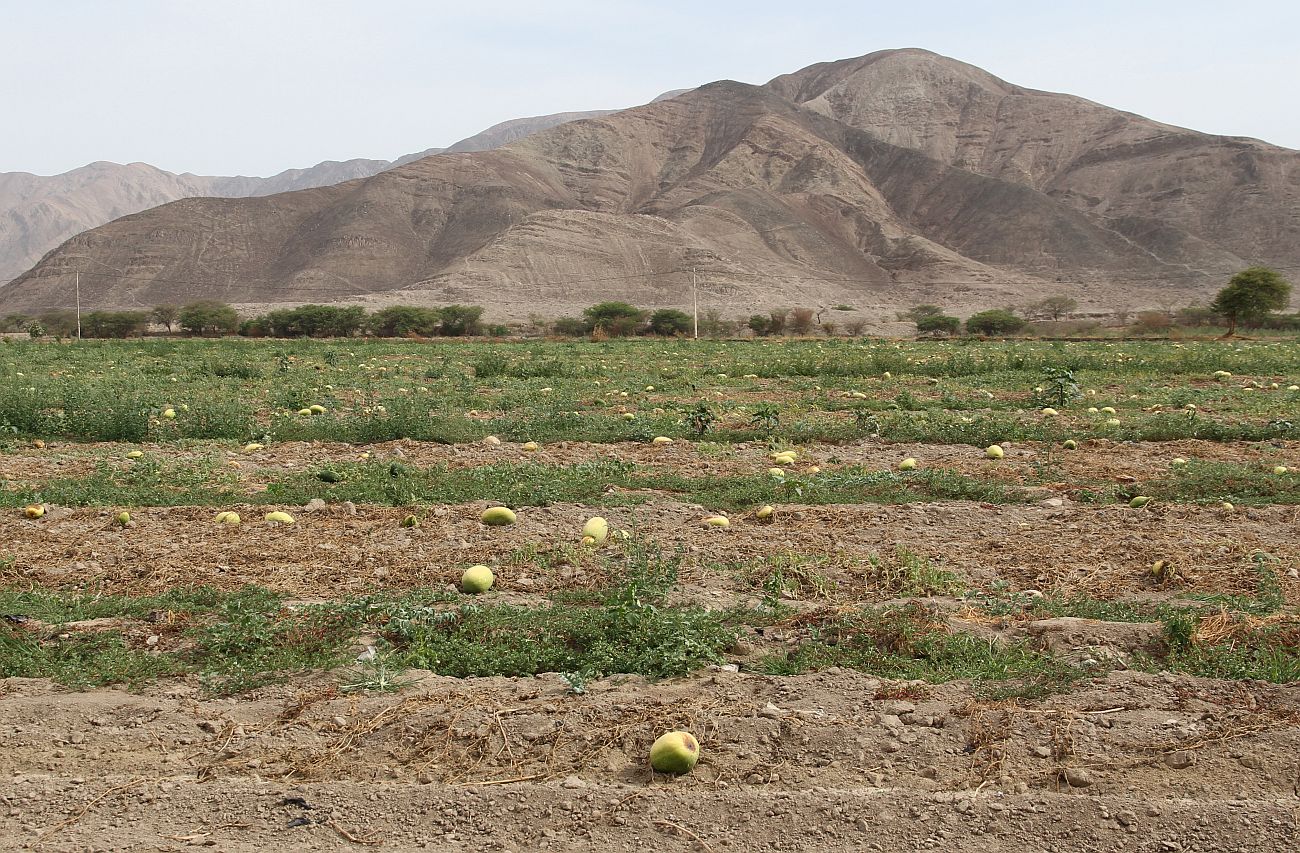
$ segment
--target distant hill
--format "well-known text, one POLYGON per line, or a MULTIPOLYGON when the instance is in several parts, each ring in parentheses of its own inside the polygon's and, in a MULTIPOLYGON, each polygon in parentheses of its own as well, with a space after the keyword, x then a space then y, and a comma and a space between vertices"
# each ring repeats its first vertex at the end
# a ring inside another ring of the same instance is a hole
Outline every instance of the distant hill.
POLYGON ((69 305, 73 271, 83 270, 83 303, 126 308, 207 296, 247 306, 325 301, 483 304, 495 319, 566 315, 602 299, 617 298, 648 306, 690 307, 694 278, 705 306, 733 315, 784 306, 853 306, 861 317, 884 317, 901 305, 932 301, 958 311, 1002 305, 1052 293, 1071 293, 1087 308, 1140 307, 1201 301, 1233 272, 1254 262, 1300 273, 1300 153, 1246 138, 1214 136, 1166 125, 1071 96, 1024 89, 962 62, 910 48, 816 65, 759 86, 723 81, 640 107, 556 125, 491 150, 429 157, 342 184, 257 198, 181 200, 121 219, 71 238, 0 292, 0 312, 69 305))
POLYGON ((503 122, 455 144, 451 149, 432 148, 392 160, 355 159, 344 161, 325 161, 305 169, 291 169, 269 177, 178 175, 143 163, 119 164, 101 161, 58 175, 41 176, 20 172, 0 173, 0 283, 6 282, 35 264, 41 256, 71 236, 126 215, 183 198, 200 197, 252 197, 330 185, 365 177, 447 150, 466 151, 487 150, 565 121, 610 113, 602 110, 531 117, 503 122))

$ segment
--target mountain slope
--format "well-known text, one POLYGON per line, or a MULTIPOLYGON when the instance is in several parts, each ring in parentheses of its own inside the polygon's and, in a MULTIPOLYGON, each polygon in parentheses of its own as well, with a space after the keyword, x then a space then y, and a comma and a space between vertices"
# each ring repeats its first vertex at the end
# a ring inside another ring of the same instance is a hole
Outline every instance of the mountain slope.
POLYGON ((817 65, 774 79, 767 86, 793 102, 888 141, 973 172, 1029 186, 1088 214, 1169 260, 1195 265, 1204 259, 1207 243, 1243 258, 1293 270, 1300 266, 1300 153, 1247 138, 1214 136, 1160 123, 1072 96, 1026 89, 1001 80, 977 68, 924 50, 881 51, 855 59, 817 65))
MULTIPOLYGON (((322 162, 306 169, 291 169, 269 177, 177 175, 144 163, 118 164, 100 161, 59 175, 41 176, 19 172, 0 173, 0 284, 32 266, 43 254, 75 234, 126 215, 183 198, 261 196, 335 184, 364 177, 450 149, 432 148, 390 161, 367 159, 322 162)), ((454 144, 454 151, 474 151, 490 149, 560 123, 592 115, 606 115, 609 111, 558 113, 504 122, 454 144)))
POLYGON ((889 51, 806 69, 760 87, 724 81, 635 109, 559 125, 495 150, 428 158, 341 185, 255 199, 182 201, 124 218, 71 239, 0 293, 0 311, 27 310, 69 303, 72 271, 83 270, 83 303, 129 307, 203 296, 250 305, 336 300, 479 303, 498 319, 568 313, 602 299, 621 298, 649 306, 689 307, 694 275, 705 305, 732 314, 779 306, 852 304, 870 317, 916 301, 940 302, 958 310, 1003 304, 1046 292, 1071 292, 1093 307, 1195 301, 1248 262, 1299 270, 1294 152, 1261 143, 1195 134, 1067 96, 1023 90, 966 65, 923 51, 889 51), (1165 185, 1180 174, 1198 179, 1180 192, 1203 204, 1243 195, 1218 217, 1184 202, 1165 185), (1238 144, 1259 167, 1222 173, 1216 165, 1238 144), (1237 233, 1272 212, 1270 227, 1237 233))

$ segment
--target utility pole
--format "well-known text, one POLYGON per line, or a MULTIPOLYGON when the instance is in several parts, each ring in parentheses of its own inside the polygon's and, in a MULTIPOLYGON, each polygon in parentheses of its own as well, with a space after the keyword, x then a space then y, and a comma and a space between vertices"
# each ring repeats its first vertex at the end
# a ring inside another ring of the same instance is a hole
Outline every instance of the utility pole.
POLYGON ((694 308, 694 339, 698 340, 699 334, 698 324, 699 316, 698 290, 696 273, 698 268, 692 267, 692 284, 694 308))
POLYGON ((76 306, 77 334, 78 341, 82 339, 80 300, 80 274, 77 270, 75 278, 76 306))

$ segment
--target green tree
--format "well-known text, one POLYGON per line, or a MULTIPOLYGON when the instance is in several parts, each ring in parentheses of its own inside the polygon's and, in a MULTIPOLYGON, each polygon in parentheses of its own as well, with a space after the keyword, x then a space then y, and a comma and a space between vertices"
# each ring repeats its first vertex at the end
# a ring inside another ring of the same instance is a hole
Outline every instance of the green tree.
POLYGON ((398 305, 385 308, 371 315, 367 323, 371 333, 380 337, 406 337, 410 335, 431 336, 437 334, 442 320, 442 315, 439 309, 413 306, 398 305))
POLYGON ((688 334, 692 327, 692 320, 690 316, 680 310, 672 309, 659 309, 652 314, 649 321, 649 329, 653 334, 669 337, 688 334))
POLYGON ((610 336, 628 336, 637 333, 644 321, 646 312, 625 302, 617 301, 607 301, 584 309, 583 314, 589 328, 593 330, 600 329, 610 336))
POLYGON ((269 322, 265 316, 260 316, 243 320, 238 327, 238 334, 243 337, 254 337, 258 338, 270 336, 271 332, 269 322))
POLYGON ((1005 309, 991 309, 972 315, 966 322, 967 333, 981 335, 999 335, 1012 334, 1019 331, 1025 327, 1026 321, 1005 309))
POLYGON ((137 334, 142 334, 148 328, 149 316, 146 312, 118 312, 96 311, 83 316, 83 336, 93 338, 124 338, 137 334))
POLYGON ((73 336, 78 326, 77 313, 73 310, 59 309, 42 313, 38 319, 46 334, 53 335, 58 338, 73 336))
POLYGON ((1177 310, 1176 319, 1178 325, 1188 327, 1211 326, 1217 324, 1221 319, 1212 308, 1207 306, 1191 305, 1177 310))
POLYGON ((734 324, 723 318, 720 310, 716 308, 709 308, 701 311, 698 324, 700 334, 705 337, 714 338, 725 337, 734 330, 734 324))
POLYGON ((192 335, 227 334, 235 332, 240 325, 239 316, 233 307, 226 303, 212 300, 201 300, 185 305, 179 312, 178 319, 181 329, 192 335))
POLYGON ((157 306, 152 310, 151 315, 153 321, 166 327, 168 334, 171 334, 174 326, 179 318, 180 308, 173 304, 162 304, 157 306))
POLYGON ((897 319, 901 321, 911 322, 917 324, 926 317, 943 315, 943 310, 940 306, 929 304, 921 304, 896 314, 897 319))
POLYGON ((922 316, 916 322, 917 332, 923 334, 954 334, 959 330, 961 323, 960 318, 941 314, 922 316))
POLYGON ((323 334, 330 337, 351 337, 359 333, 365 325, 367 315, 365 309, 360 306, 334 307, 323 324, 323 334))
POLYGON ((480 306, 470 306, 454 304, 443 307, 440 311, 441 319, 441 334, 448 336, 472 336, 480 333, 481 319, 484 309, 480 306))
POLYGON ((1065 295, 1051 295, 1033 304, 1032 309, 1047 319, 1058 321, 1064 316, 1076 310, 1078 306, 1077 300, 1065 295))
POLYGON ((292 308, 269 312, 265 318, 273 335, 279 337, 351 337, 360 330, 366 319, 365 310, 359 306, 337 306, 310 304, 292 308))
POLYGON ((1292 286, 1276 271, 1263 267, 1251 267, 1233 276, 1228 285, 1217 294, 1210 307, 1218 314, 1228 320, 1229 328, 1224 337, 1233 335, 1238 324, 1260 323, 1270 313, 1284 309, 1289 301, 1292 286))
POLYGON ((761 314, 754 314, 749 319, 747 325, 755 335, 760 337, 767 336, 771 331, 772 321, 770 316, 761 314))
POLYGON ((553 323, 552 330, 554 334, 571 337, 582 337, 588 333, 589 329, 586 323, 583 319, 574 317, 559 318, 553 323))

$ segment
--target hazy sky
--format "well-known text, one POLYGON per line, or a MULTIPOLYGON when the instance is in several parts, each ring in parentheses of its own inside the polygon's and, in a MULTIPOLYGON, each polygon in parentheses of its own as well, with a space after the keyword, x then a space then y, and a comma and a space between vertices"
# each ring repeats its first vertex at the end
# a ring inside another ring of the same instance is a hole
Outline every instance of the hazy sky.
POLYGON ((95 160, 142 161, 180 172, 263 175, 328 159, 383 158, 445 145, 509 117, 637 105, 664 91, 726 78, 757 83, 810 64, 897 47, 922 47, 961 59, 1023 86, 1071 93, 1178 125, 1300 148, 1300 2, 1289 0, 1069 2, 1064 3, 890 2, 545 0, 446 3, 397 0, 0 0, 0 116, 0 171, 61 172, 95 160))

